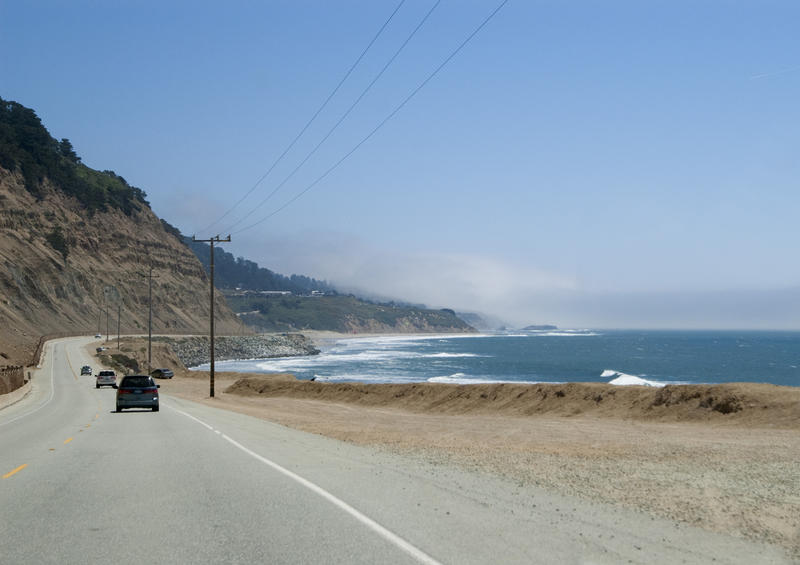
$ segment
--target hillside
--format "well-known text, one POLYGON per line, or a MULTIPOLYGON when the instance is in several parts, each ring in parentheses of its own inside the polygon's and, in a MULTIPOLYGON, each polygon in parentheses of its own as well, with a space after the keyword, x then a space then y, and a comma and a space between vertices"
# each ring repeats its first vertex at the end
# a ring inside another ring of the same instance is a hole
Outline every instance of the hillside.
POLYGON ((378 304, 367 302, 351 296, 329 295, 319 296, 267 295, 225 291, 229 305, 238 312, 241 320, 259 331, 325 330, 346 333, 432 333, 471 332, 476 331, 448 309, 434 310, 388 303, 378 304))
MULTIPOLYGON (((116 333, 118 312, 122 333, 147 332, 148 311, 148 268, 153 267, 153 331, 168 333, 206 332, 209 312, 208 279, 198 259, 149 208, 143 191, 130 186, 111 171, 98 172, 82 164, 67 140, 55 141, 32 111, 18 104, 0 100, 0 289, 0 364, 27 363, 40 337, 49 334, 106 332, 106 309, 110 333, 116 333)), ((218 332, 241 332, 241 325, 220 295, 216 304, 218 332)))
MULTIPOLYGON (((314 291, 323 292, 334 292, 333 287, 326 282, 317 280, 303 275, 296 275, 286 276, 274 272, 242 257, 237 257, 217 246, 214 253, 215 259, 215 285, 219 288, 233 289, 240 288, 251 290, 287 291, 297 294, 310 294, 314 291)), ((187 237, 183 240, 195 254, 208 271, 210 258, 210 248, 207 243, 195 242, 187 237)))
MULTIPOLYGON (((215 252, 215 284, 225 293, 228 303, 243 323, 260 332, 312 330, 333 331, 347 333, 429 333, 471 332, 475 329, 449 309, 433 310, 421 306, 390 303, 376 303, 351 296, 340 296, 329 283, 301 275, 284 276, 266 269, 251 261, 217 248, 215 252)), ((209 269, 209 245, 183 238, 187 245, 197 255, 204 267, 209 269)))
MULTIPOLYGON (((148 312, 148 272, 152 266, 153 328, 154 333, 206 333, 209 313, 207 266, 208 245, 187 243, 179 231, 153 214, 144 192, 110 170, 98 171, 83 164, 68 139, 54 140, 34 111, 15 102, 0 100, 0 278, 0 365, 28 363, 42 335, 116 333, 118 325, 122 334, 147 332, 148 312)), ((464 332, 475 331, 449 310, 431 310, 391 304, 375 304, 336 294, 330 284, 301 275, 283 276, 219 249, 215 257, 217 287, 290 291, 296 295, 286 298, 234 299, 236 311, 246 313, 237 318, 219 294, 216 304, 217 333, 248 333, 245 323, 262 332, 313 329, 347 332, 464 332), (299 297, 317 290, 333 296, 299 297)))

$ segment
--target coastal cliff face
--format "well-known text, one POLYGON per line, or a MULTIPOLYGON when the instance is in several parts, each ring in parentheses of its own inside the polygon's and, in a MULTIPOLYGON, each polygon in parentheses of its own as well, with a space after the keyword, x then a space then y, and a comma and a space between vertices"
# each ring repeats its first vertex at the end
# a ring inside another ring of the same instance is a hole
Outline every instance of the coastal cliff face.
MULTIPOLYGON (((144 202, 128 214, 117 208, 89 212, 77 199, 64 193, 47 181, 43 182, 37 197, 26 190, 22 175, 0 168, 0 334, 0 364, 26 364, 41 335, 73 333, 116 333, 118 312, 121 333, 147 333, 148 320, 148 270, 152 266, 153 331, 157 333, 196 333, 206 331, 209 317, 209 290, 208 279, 198 258, 169 231, 144 202)), ((215 305, 218 332, 240 333, 241 325, 220 294, 215 305)))

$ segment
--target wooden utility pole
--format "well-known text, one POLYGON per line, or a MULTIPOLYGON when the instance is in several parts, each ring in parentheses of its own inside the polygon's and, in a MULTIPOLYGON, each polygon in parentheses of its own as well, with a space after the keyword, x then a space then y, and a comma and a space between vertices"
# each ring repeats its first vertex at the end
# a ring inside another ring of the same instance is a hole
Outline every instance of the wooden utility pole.
POLYGON ((192 242, 204 242, 209 243, 210 247, 209 273, 210 275, 210 397, 214 397, 215 356, 215 346, 214 339, 215 335, 214 328, 214 243, 231 242, 231 237, 229 234, 226 239, 221 239, 219 235, 203 241, 192 236, 192 242))
POLYGON ((152 279, 154 278, 152 265, 150 265, 147 274, 137 273, 140 276, 148 278, 148 355, 147 368, 148 366, 147 374, 149 375, 152 371, 151 363, 152 345, 152 279))

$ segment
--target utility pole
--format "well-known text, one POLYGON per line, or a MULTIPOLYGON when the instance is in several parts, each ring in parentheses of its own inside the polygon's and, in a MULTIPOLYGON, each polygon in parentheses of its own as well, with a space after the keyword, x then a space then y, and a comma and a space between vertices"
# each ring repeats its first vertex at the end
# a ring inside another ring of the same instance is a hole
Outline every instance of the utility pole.
POLYGON ((118 310, 117 331, 117 347, 119 351, 120 349, 120 332, 121 310, 121 303, 118 299, 118 310))
POLYGON ((154 276, 152 273, 154 268, 150 264, 149 270, 147 274, 138 273, 140 276, 148 278, 148 351, 148 376, 152 370, 151 366, 152 350, 152 280, 154 276))
POLYGON ((230 233, 226 239, 220 239, 219 235, 206 240, 197 239, 192 235, 192 242, 204 242, 209 243, 210 247, 209 274, 210 272, 210 397, 214 397, 215 356, 214 331, 214 243, 230 242, 231 238, 230 233))

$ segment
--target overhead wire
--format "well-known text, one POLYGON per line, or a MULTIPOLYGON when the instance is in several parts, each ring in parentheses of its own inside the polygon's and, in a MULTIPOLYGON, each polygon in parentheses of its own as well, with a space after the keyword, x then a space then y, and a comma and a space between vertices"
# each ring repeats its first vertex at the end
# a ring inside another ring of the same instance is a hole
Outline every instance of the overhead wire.
POLYGON ((354 62, 325 100, 290 143, 277 158, 269 168, 241 198, 219 218, 199 231, 204 232, 216 225, 226 217, 244 201, 270 174, 286 155, 290 151, 336 94, 386 28, 403 5, 406 0, 401 0, 354 62))
POLYGON ((508 0, 502 0, 498 5, 444 60, 435 70, 431 73, 390 113, 349 151, 304 189, 271 213, 259 220, 232 233, 239 234, 255 227, 266 221, 283 210, 303 196, 336 169, 354 153, 392 118, 431 80, 453 59, 474 36, 481 31, 497 13, 501 10, 508 0))
POLYGON ((230 232, 233 228, 242 223, 252 215, 275 195, 305 164, 330 137, 344 120, 348 117, 353 110, 367 94, 375 83, 379 80, 408 44, 428 19, 441 2, 441 0, 437 0, 424 16, 382 68, 354 101, 323 137, 296 167, 259 203, 233 224, 223 231, 230 232))

